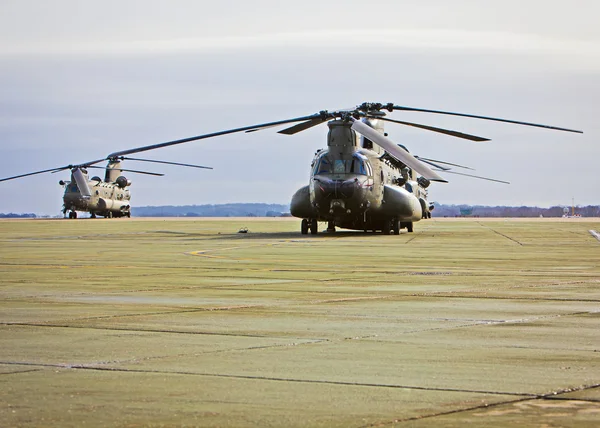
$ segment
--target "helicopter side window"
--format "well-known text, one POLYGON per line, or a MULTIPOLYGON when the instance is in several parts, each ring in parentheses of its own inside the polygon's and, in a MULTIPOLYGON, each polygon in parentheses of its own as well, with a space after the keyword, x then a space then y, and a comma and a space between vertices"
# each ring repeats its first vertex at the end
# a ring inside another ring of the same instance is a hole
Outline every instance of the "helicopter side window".
POLYGON ((352 159, 351 164, 350 173, 358 174, 363 175, 367 175, 367 170, 365 166, 365 162, 364 159, 360 156, 355 154, 352 159))
POLYGON ((406 190, 411 193, 413 193, 413 188, 411 184, 410 183, 406 183, 405 186, 406 190))
POLYGON ((373 171, 371 166, 369 162, 367 161, 365 161, 366 168, 367 172, 367 175, 371 177, 372 175, 373 177, 373 171))

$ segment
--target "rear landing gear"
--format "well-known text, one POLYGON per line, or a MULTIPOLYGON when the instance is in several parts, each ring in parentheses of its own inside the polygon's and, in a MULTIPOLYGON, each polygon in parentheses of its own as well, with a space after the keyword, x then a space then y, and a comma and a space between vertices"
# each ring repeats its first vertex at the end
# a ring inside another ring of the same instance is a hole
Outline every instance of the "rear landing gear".
POLYGON ((311 234, 317 234, 318 232, 318 227, 317 220, 315 219, 303 219, 301 223, 301 234, 304 234, 302 235, 308 234, 308 230, 310 229, 311 234))
POLYGON ((331 220, 328 222, 327 232, 331 233, 335 233, 336 229, 335 226, 335 222, 331 220))
POLYGON ((77 217, 77 213, 75 211, 71 211, 69 214, 69 218, 72 219, 76 219, 77 217))

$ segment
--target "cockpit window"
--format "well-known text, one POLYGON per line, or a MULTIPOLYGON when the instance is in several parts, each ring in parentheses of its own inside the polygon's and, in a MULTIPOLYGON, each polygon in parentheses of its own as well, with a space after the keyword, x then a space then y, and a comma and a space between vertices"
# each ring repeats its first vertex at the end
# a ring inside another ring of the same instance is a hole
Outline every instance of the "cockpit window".
POLYGON ((331 171, 331 164, 328 159, 328 158, 324 156, 319 159, 319 161, 316 170, 315 169, 315 174, 323 174, 330 173, 331 171))
POLYGON ((340 160, 338 159, 334 161, 334 168, 333 172, 336 174, 342 174, 346 173, 347 165, 347 161, 345 160, 340 160))
POLYGON ((368 175, 370 166, 365 158, 355 153, 351 159, 335 159, 333 162, 326 156, 321 157, 318 162, 317 166, 315 169, 315 174, 325 174, 329 173, 338 174, 349 174, 368 175))

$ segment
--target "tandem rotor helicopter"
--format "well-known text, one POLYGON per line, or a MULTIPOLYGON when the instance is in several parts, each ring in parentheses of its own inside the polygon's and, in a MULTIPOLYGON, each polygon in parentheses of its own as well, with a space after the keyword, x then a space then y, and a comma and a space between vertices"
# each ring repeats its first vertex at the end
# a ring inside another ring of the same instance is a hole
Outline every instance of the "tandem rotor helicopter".
POLYGON ((405 147, 390 140, 384 130, 384 123, 389 122, 418 128, 478 142, 490 139, 455 131, 388 118, 386 112, 407 111, 459 116, 578 133, 583 131, 526 122, 453 112, 415 108, 396 105, 392 103, 363 103, 352 109, 329 111, 324 110, 314 114, 295 118, 243 127, 115 152, 108 159, 233 133, 258 131, 263 129, 300 122, 277 132, 292 135, 326 122, 329 128, 326 148, 317 151, 312 162, 309 183, 294 194, 291 201, 290 210, 292 215, 301 219, 301 234, 318 234, 318 222, 328 222, 327 230, 332 232, 338 227, 349 229, 399 234, 404 227, 409 232, 413 232, 413 223, 431 216, 433 205, 428 202, 428 187, 432 181, 448 182, 437 172, 464 175, 476 178, 507 183, 503 181, 452 171, 452 167, 471 169, 457 164, 411 155, 405 147))
POLYGON ((131 195, 129 187, 132 183, 129 179, 122 175, 123 172, 129 172, 157 176, 161 176, 165 174, 123 168, 120 163, 125 160, 148 162, 206 169, 212 169, 211 167, 158 160, 131 158, 123 156, 109 156, 109 157, 76 165, 70 165, 38 171, 1 179, 0 182, 48 172, 55 173, 69 169, 71 173, 70 181, 59 180, 59 184, 65 188, 62 213, 72 219, 77 219, 77 212, 89 212, 94 219, 98 215, 107 218, 132 216, 130 203, 131 195), (106 169, 104 180, 97 176, 89 177, 87 169, 91 168, 106 169), (108 161, 107 167, 100 167, 94 165, 104 161, 108 161))
POLYGON ((116 216, 130 216, 128 180, 118 174, 122 171, 149 173, 121 168, 120 161, 127 159, 205 168, 201 166, 131 158, 124 156, 189 142, 242 132, 250 132, 299 122, 278 132, 282 134, 292 135, 327 122, 328 127, 327 148, 318 150, 312 161, 309 183, 292 195, 290 214, 301 219, 301 234, 318 234, 318 222, 327 222, 329 233, 339 228, 399 234, 402 228, 412 233, 414 222, 431 217, 433 205, 428 202, 428 188, 432 181, 448 182, 437 172, 455 174, 504 183, 508 182, 453 171, 451 167, 470 168, 449 162, 414 156, 402 145, 392 142, 384 131, 384 122, 391 122, 478 142, 490 139, 456 131, 388 118, 386 112, 405 111, 450 115, 578 133, 583 131, 526 122, 484 116, 379 103, 364 102, 353 109, 329 111, 325 110, 306 116, 237 128, 115 152, 102 159, 78 165, 72 165, 25 174, 0 180, 4 181, 30 175, 71 169, 72 177, 65 191, 63 212, 74 218, 78 209, 107 217, 116 216), (97 177, 88 180, 86 169, 108 159, 106 177, 104 183, 97 177))

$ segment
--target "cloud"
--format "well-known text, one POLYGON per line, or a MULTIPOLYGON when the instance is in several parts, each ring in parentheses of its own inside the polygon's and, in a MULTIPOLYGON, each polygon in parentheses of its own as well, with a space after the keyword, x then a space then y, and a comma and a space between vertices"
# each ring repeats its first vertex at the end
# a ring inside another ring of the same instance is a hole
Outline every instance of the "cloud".
POLYGON ((174 37, 158 39, 94 42, 73 40, 66 43, 32 44, 23 45, 15 44, 0 44, 0 54, 8 55, 21 54, 69 54, 102 55, 194 53, 275 49, 293 49, 297 48, 350 50, 370 48, 376 50, 384 49, 437 50, 471 51, 499 53, 526 53, 589 56, 598 59, 600 52, 596 42, 574 39, 560 39, 534 34, 508 32, 440 29, 360 29, 356 30, 327 30, 273 33, 253 35, 205 37, 174 37))

